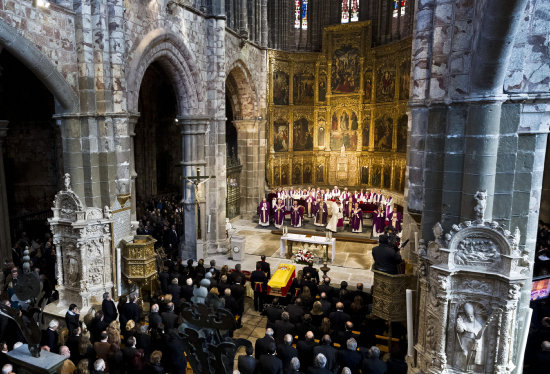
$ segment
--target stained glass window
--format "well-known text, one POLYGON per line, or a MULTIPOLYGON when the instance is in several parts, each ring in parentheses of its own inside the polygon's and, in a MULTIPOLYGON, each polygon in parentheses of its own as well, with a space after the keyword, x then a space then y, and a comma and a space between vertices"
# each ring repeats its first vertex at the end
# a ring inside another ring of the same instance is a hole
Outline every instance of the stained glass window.
POLYGON ((405 15, 406 11, 406 5, 407 1, 405 0, 401 0, 401 16, 405 15))
POLYGON ((349 23, 349 6, 350 0, 342 0, 342 9, 341 22, 342 24, 349 23))
POLYGON ((396 18, 398 17, 399 13, 399 9, 400 1, 398 0, 394 0, 393 3, 393 17, 396 18))
POLYGON ((301 29, 299 28, 306 30, 307 28, 308 5, 308 0, 295 0, 295 28, 297 29, 301 29))
POLYGON ((359 0, 350 0, 352 1, 351 8, 351 15, 350 20, 351 22, 355 22, 359 21, 359 0))
POLYGON ((341 22, 342 24, 351 22, 355 22, 359 21, 359 8, 360 0, 342 0, 342 4, 341 9, 342 10, 341 17, 341 22))
POLYGON ((302 20, 302 29, 305 30, 307 29, 307 25, 308 5, 308 0, 302 0, 301 18, 302 20))

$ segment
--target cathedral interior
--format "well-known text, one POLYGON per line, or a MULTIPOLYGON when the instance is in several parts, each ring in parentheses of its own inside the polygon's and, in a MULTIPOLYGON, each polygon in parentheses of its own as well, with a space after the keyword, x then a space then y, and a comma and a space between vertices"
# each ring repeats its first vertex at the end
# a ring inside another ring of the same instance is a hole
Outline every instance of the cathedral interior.
MULTIPOLYGON (((143 316, 150 314, 158 293, 168 293, 161 274, 179 272, 182 289, 196 261, 215 262, 213 274, 226 266, 247 275, 247 311, 226 308, 243 319, 230 337, 247 339, 257 348, 271 322, 261 311, 277 294, 268 278, 260 293, 251 274, 266 257, 273 273, 290 269, 293 295, 285 298, 290 306, 304 289, 311 266, 323 271, 336 293, 349 283, 352 296, 368 290, 368 306, 355 321, 353 332, 361 358, 356 367, 332 366, 327 372, 378 373, 367 368, 378 344, 389 373, 547 373, 550 356, 550 177, 550 149, 547 141, 550 124, 550 1, 534 0, 230 0, 2 0, 0 6, 0 258, 3 267, 1 299, 15 301, 13 266, 40 274, 41 288, 55 292, 43 314, 61 319, 73 302, 84 313, 105 302, 100 295, 109 292, 115 301, 139 291, 143 316), (384 245, 383 238, 396 239, 395 250, 403 261, 395 275, 382 266, 372 250, 384 245)), ((230 361, 209 372, 244 372, 234 353, 230 361)), ((207 372, 185 347, 187 372, 207 372)), ((313 358, 294 374, 326 366, 313 358)), ((163 362, 166 372, 182 372, 175 363, 163 362)), ((0 342, 10 341, 5 325, 0 324, 0 342)), ((350 314, 353 297, 348 296, 343 308, 350 314)), ((345 298, 336 294, 332 311, 345 298)), ((335 347, 346 352, 346 338, 335 347)), ((258 367, 269 366, 256 356, 258 367)), ((297 329, 308 321, 293 321, 297 329)), ((283 371, 291 373, 290 358, 283 371)), ((194 277, 196 290, 203 283, 194 277)))

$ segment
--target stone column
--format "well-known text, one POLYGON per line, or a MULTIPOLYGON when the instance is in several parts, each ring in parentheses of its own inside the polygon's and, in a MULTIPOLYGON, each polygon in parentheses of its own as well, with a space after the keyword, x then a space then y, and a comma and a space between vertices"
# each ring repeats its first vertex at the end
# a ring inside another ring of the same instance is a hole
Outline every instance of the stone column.
MULTIPOLYGON (((205 168, 206 164, 205 155, 205 136, 209 121, 208 117, 199 116, 178 117, 178 122, 181 126, 182 142, 182 162, 184 218, 184 229, 183 240, 180 240, 180 257, 185 260, 190 258, 197 259, 197 253, 202 253, 202 249, 197 248, 197 241, 196 206, 195 185, 187 181, 185 177, 196 176, 197 174, 196 169, 200 167, 201 175, 205 175, 205 168)), ((203 238, 207 228, 202 223, 206 214, 204 200, 201 204, 201 225, 203 238)))
POLYGON ((2 259, 11 259, 11 247, 10 228, 8 207, 6 186, 4 165, 3 162, 3 143, 7 134, 9 121, 5 120, 0 120, 0 253, 2 259))
POLYGON ((130 137, 130 165, 131 187, 130 191, 131 195, 131 209, 132 213, 131 217, 132 221, 137 221, 137 213, 136 206, 137 208, 136 199, 136 181, 137 173, 135 169, 135 126, 138 120, 138 116, 134 116, 129 119, 128 126, 128 134, 130 137))
POLYGON ((267 0, 261 0, 261 41, 260 43, 262 47, 267 47, 268 43, 268 11, 267 0))
POLYGON ((240 19, 239 24, 239 30, 240 36, 244 34, 248 35, 248 17, 247 4, 247 0, 240 0, 241 4, 241 10, 239 15, 240 19))
MULTIPOLYGON (((264 178, 260 176, 264 170, 265 160, 262 164, 262 153, 260 145, 258 133, 260 129, 260 121, 256 119, 245 119, 243 120, 237 120, 233 121, 238 133, 238 152, 241 163, 243 167, 240 180, 241 210, 241 216, 246 219, 251 218, 256 214, 257 205, 263 196, 264 192, 264 178)), ((264 148, 263 154, 266 153, 264 148)))

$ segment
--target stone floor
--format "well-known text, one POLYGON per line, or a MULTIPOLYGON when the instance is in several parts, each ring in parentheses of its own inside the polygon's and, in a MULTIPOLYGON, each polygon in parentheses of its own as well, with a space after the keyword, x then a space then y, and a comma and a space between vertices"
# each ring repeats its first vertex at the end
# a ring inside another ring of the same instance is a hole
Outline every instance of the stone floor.
MULTIPOLYGON (((366 288, 372 286, 373 274, 370 269, 373 262, 371 251, 374 244, 368 244, 348 242, 341 240, 336 240, 336 250, 334 262, 327 265, 331 268, 328 274, 331 279, 332 283, 339 283, 344 280, 353 285, 359 282, 363 282, 366 288)), ((280 236, 271 233, 272 229, 257 228, 257 222, 249 220, 242 219, 231 222, 234 228, 230 235, 240 235, 246 237, 245 250, 241 263, 244 270, 254 271, 255 263, 260 260, 260 255, 265 255, 271 266, 272 271, 281 263, 293 263, 293 261, 287 259, 280 255, 280 236)), ((218 267, 223 264, 227 264, 231 267, 235 265, 238 261, 229 260, 227 255, 216 255, 205 258, 208 261, 215 258, 218 267)), ((298 270, 304 267, 303 265, 295 264, 298 270)))

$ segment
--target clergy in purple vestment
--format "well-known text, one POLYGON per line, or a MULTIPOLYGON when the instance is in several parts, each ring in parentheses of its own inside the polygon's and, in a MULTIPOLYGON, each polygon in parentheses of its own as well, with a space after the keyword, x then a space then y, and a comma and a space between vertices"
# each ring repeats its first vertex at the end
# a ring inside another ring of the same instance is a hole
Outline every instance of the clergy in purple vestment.
POLYGON ((270 225, 270 206, 269 201, 268 203, 265 197, 264 197, 258 208, 259 222, 260 225, 266 227, 270 225))
POLYGON ((362 211, 359 207, 359 203, 357 202, 356 201, 355 206, 351 211, 350 224, 350 225, 352 232, 357 233, 362 233, 362 220, 363 216, 362 211))
POLYGON ((298 206, 298 201, 294 201, 293 205, 291 209, 291 226, 296 227, 300 227, 302 226, 303 216, 304 207, 299 205, 298 206))
POLYGON ((347 188, 345 188, 343 193, 340 196, 340 200, 342 201, 343 205, 343 211, 344 217, 350 217, 350 213, 352 209, 353 205, 350 204, 350 195, 347 188))
POLYGON ((277 202, 274 207, 274 223, 275 227, 280 228, 282 227, 284 223, 285 209, 285 204, 282 199, 278 199, 277 202))
POLYGON ((317 226, 326 226, 328 217, 328 207, 325 201, 321 199, 317 199, 316 203, 315 204, 315 217, 314 224, 317 226))
POLYGON ((385 212, 381 204, 378 208, 378 210, 373 212, 373 237, 377 237, 381 235, 383 233, 385 225, 385 212))
POLYGON ((394 227, 396 231, 397 234, 400 234, 402 230, 402 214, 397 211, 397 207, 394 207, 392 212, 387 216, 386 220, 390 226, 394 227))

